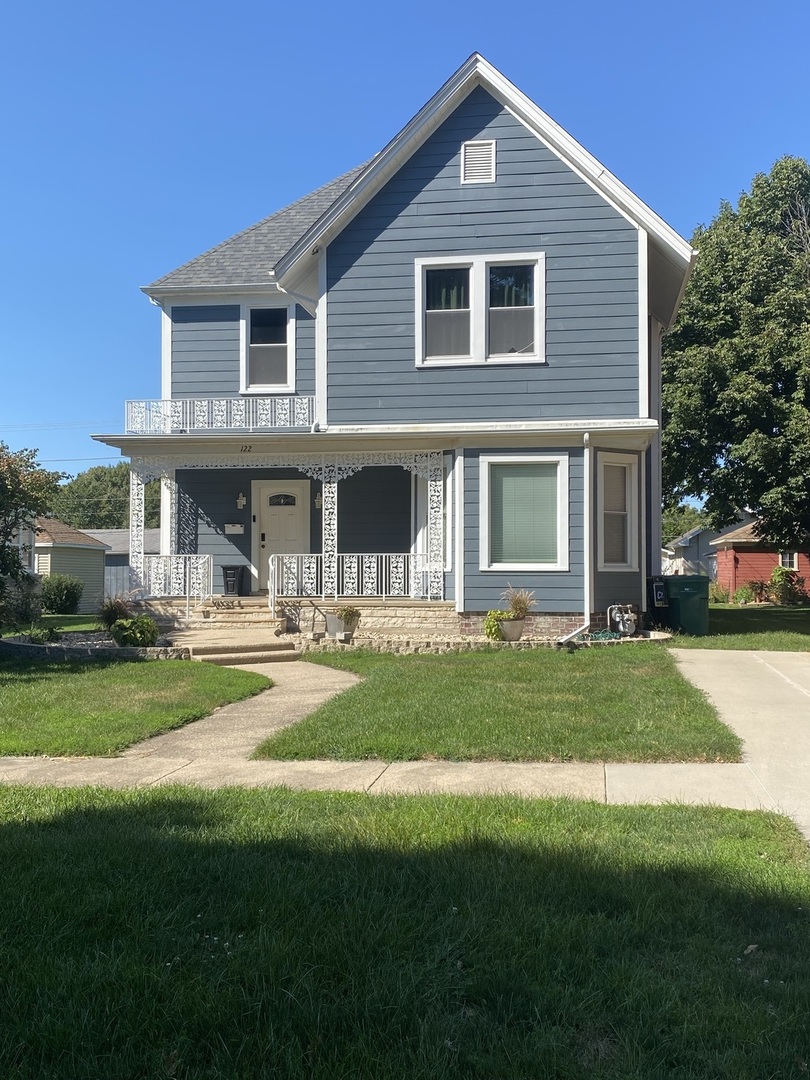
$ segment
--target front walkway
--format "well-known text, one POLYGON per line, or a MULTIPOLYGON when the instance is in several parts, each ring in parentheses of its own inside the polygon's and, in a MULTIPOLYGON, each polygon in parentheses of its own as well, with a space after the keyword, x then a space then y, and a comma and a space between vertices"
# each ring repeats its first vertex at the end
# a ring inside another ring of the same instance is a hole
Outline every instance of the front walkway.
POLYGON ((810 654, 791 653, 673 650, 682 672, 711 697, 723 720, 745 740, 744 762, 737 764, 659 764, 525 763, 426 761, 405 762, 251 761, 248 756, 265 737, 307 715, 323 702, 358 681, 355 675, 308 663, 255 665, 247 668, 271 675, 277 685, 256 697, 218 709, 212 716, 136 745, 117 758, 0 758, 0 782, 63 786, 95 784, 117 788, 181 783, 213 788, 230 785, 376 793, 512 793, 528 797, 572 797, 612 804, 677 802, 780 811, 790 815, 810 839, 810 654))

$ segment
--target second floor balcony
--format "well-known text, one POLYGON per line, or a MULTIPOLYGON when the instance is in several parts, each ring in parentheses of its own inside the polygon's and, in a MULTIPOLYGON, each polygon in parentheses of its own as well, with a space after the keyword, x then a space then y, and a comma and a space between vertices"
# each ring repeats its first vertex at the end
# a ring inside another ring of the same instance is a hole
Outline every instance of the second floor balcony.
POLYGON ((126 402, 125 434, 162 434, 223 431, 267 432, 311 429, 315 416, 315 399, 311 396, 258 396, 254 397, 221 397, 132 400, 126 402))

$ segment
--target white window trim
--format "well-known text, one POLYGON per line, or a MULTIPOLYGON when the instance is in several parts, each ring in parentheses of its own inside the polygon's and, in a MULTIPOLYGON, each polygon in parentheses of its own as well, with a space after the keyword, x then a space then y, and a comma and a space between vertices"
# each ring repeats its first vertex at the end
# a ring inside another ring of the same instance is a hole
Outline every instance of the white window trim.
POLYGON ((278 395, 295 393, 296 366, 295 359, 296 329, 295 303, 274 303, 270 297, 251 302, 240 304, 240 393, 247 395, 278 395), (248 357, 250 314, 251 309, 282 308, 287 309, 287 382, 283 385, 267 384, 269 385, 248 384, 248 357))
POLYGON ((523 571, 542 573, 553 572, 565 572, 569 570, 569 454, 481 455, 479 459, 479 570, 486 572, 523 571), (490 469, 491 465, 518 464, 532 464, 537 463, 553 463, 557 465, 557 563, 492 563, 490 552, 490 469))
POLYGON ((779 552, 779 565, 784 568, 795 571, 798 570, 798 552, 785 550, 779 552), (785 561, 786 555, 791 560, 788 562, 785 561))
POLYGON ((639 513, 639 465, 638 456, 631 454, 607 453, 599 452, 598 457, 597 524, 598 544, 598 560, 597 567, 600 572, 633 572, 639 570, 639 535, 638 531, 639 513), (604 557, 604 470, 606 465, 615 465, 625 468, 627 509, 628 545, 629 562, 624 563, 606 563, 604 557))
POLYGON ((460 180, 462 185, 495 183, 497 178, 496 151, 496 140, 469 140, 462 144, 460 167, 460 180), (491 174, 484 178, 466 179, 467 149, 471 146, 478 148, 487 147, 491 158, 491 174))
POLYGON ((415 263, 415 358, 417 367, 431 367, 539 363, 545 363, 545 311, 546 273, 544 252, 522 252, 505 254, 416 258, 415 263), (495 355, 490 357, 486 354, 488 305, 487 270, 492 265, 534 265, 534 352, 520 355, 495 355), (470 272, 471 353, 467 356, 457 357, 426 358, 424 354, 425 346, 425 273, 427 269, 453 269, 468 268, 470 272))

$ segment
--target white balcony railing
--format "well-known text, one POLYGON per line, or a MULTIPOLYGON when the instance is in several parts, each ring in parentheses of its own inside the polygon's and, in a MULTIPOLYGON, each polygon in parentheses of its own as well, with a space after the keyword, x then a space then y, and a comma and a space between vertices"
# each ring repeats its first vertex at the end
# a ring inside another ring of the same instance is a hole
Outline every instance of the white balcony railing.
POLYGON ((431 567, 427 555, 418 553, 389 554, 341 554, 330 557, 319 554, 284 554, 269 556, 269 606, 275 610, 277 600, 286 597, 333 599, 344 598, 385 598, 398 597, 431 600, 443 599, 443 581, 441 568, 431 567))
POLYGON ((213 578, 212 559, 210 555, 188 554, 176 555, 145 555, 143 562, 143 596, 148 597, 185 597, 188 607, 193 600, 198 604, 211 595, 213 578))
POLYGON ((183 398, 156 400, 131 400, 126 402, 125 430, 127 434, 163 434, 205 431, 265 431, 299 429, 309 429, 314 423, 314 397, 308 396, 260 397, 183 398))

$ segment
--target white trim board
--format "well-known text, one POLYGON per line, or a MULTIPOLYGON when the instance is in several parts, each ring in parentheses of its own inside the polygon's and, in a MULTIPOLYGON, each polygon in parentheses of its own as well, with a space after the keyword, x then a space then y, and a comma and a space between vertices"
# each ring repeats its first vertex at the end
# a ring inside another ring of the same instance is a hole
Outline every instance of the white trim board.
POLYGON ((569 457, 567 453, 553 454, 483 454, 479 456, 479 570, 483 572, 528 572, 532 573, 565 572, 569 570, 569 457), (555 463, 557 467, 557 561, 553 563, 534 562, 530 563, 491 563, 489 516, 490 498, 490 469, 491 465, 528 464, 533 463, 555 463))

